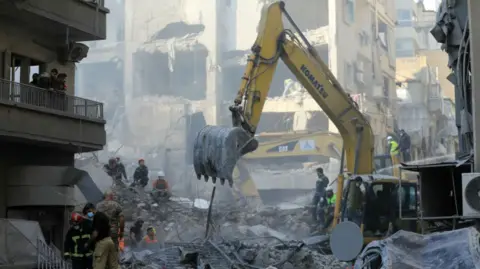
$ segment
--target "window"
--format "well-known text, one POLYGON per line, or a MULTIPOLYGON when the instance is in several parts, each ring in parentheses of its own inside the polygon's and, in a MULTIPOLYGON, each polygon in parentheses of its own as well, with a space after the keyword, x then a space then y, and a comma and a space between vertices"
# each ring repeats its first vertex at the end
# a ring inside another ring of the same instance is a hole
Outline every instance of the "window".
POLYGON ((349 24, 353 24, 355 21, 355 0, 343 0, 345 1, 344 12, 344 18, 345 22, 349 24))
POLYGON ((411 10, 401 9, 399 10, 397 10, 397 16, 398 26, 401 27, 412 27, 415 25, 413 25, 416 20, 416 16, 415 15, 411 10))
POLYGON ((398 9, 397 12, 397 20, 400 21, 410 21, 412 18, 412 12, 411 10, 403 9, 398 9))
POLYGON ((399 197, 401 202, 402 210, 403 211, 412 211, 416 210, 417 204, 417 191, 415 187, 410 185, 402 185, 402 187, 398 192, 399 197))
POLYGON ((396 40, 396 57, 414 57, 415 55, 415 51, 414 40, 413 40, 409 38, 401 38, 396 40))

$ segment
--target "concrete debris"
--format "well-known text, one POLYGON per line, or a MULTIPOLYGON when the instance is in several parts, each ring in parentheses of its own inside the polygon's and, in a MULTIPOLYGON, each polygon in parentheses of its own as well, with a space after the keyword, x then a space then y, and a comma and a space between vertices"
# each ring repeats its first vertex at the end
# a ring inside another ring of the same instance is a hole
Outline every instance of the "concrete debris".
POLYGON ((144 250, 138 249, 132 250, 128 248, 130 244, 128 235, 124 236, 126 248, 122 256, 122 265, 126 268, 133 265, 147 268, 206 268, 265 268, 272 266, 279 269, 290 268, 345 268, 346 265, 338 262, 333 257, 322 252, 324 240, 313 239, 305 240, 301 239, 311 238, 312 225, 309 207, 303 207, 283 210, 277 207, 265 207, 258 209, 248 209, 214 203, 212 210, 212 220, 210 228, 211 233, 205 237, 209 201, 202 199, 194 199, 182 198, 173 196, 167 201, 156 201, 151 197, 150 192, 135 188, 114 187, 115 197, 122 206, 127 222, 126 232, 136 219, 144 220, 144 229, 152 225, 156 230, 160 248, 144 250))

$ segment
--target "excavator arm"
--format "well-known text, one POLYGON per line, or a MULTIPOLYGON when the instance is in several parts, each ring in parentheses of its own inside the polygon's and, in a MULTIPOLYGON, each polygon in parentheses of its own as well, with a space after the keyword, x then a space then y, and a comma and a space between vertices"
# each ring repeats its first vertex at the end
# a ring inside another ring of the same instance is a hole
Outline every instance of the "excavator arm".
POLYGON ((374 139, 373 133, 368 121, 356 106, 355 102, 351 98, 342 88, 325 63, 321 60, 316 51, 309 43, 286 11, 284 2, 280 1, 272 4, 263 9, 258 28, 258 35, 252 48, 238 93, 231 108, 233 128, 228 128, 216 126, 207 126, 197 134, 194 149, 194 167, 198 178, 204 177, 207 182, 209 177, 215 182, 218 177, 224 184, 225 178, 232 185, 232 174, 236 163, 241 156, 253 151, 259 146, 254 137, 278 62, 281 59, 336 126, 343 140, 347 170, 355 174, 369 174, 373 172, 373 161, 374 139), (296 30, 297 35, 283 27, 283 14, 296 30))

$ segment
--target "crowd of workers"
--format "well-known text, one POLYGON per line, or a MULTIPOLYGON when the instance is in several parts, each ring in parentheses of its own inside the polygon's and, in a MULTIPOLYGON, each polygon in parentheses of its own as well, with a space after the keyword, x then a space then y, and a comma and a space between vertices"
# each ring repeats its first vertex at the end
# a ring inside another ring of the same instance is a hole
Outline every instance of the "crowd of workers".
MULTIPOLYGON (((124 180, 128 182, 127 172, 125 166, 121 161, 119 157, 109 159, 108 163, 104 165, 103 169, 114 181, 118 185, 124 185, 124 180)), ((149 181, 149 170, 145 163, 145 159, 138 159, 138 165, 134 172, 133 177, 132 187, 137 186, 142 187, 142 188, 146 187, 149 181)), ((168 182, 165 179, 165 175, 161 170, 157 174, 157 178, 153 182, 153 188, 157 190, 169 190, 168 182)), ((168 193, 164 195, 169 195, 168 193)))
MULTIPOLYGON (((82 213, 73 212, 71 216, 71 225, 64 242, 64 257, 71 261, 72 269, 87 269, 92 268, 96 269, 115 268, 119 268, 119 253, 124 250, 125 246, 124 234, 125 224, 122 208, 119 203, 115 201, 114 193, 109 191, 105 195, 104 200, 95 206, 93 203, 87 203, 83 209, 82 213)), ((140 247, 146 249, 160 247, 155 228, 150 226, 146 228, 146 234, 144 235, 143 220, 137 219, 130 229, 129 236, 127 240, 129 247, 134 248, 140 247)), ((105 172, 112 178, 117 185, 123 183, 123 178, 128 181, 125 167, 119 157, 109 159, 104 168, 105 172)), ((131 186, 140 187, 145 187, 149 181, 149 172, 144 160, 140 159, 137 167, 133 175, 134 180, 131 186)), ((158 172, 157 177, 153 182, 153 189, 152 194, 165 198, 170 198, 170 192, 168 183, 163 172, 158 172)))
MULTIPOLYGON (((125 222, 122 208, 119 203, 115 201, 113 192, 106 192, 104 200, 96 205, 88 202, 83 209, 82 213, 73 212, 71 216, 71 226, 67 233, 64 244, 64 255, 65 259, 70 260, 72 265, 72 269, 86 269, 93 268, 95 269, 118 268, 119 257, 119 253, 123 251, 125 247, 124 234, 125 226, 125 222)), ((135 248, 139 247, 148 249, 153 248, 160 247, 155 228, 150 226, 146 230, 146 235, 143 237, 143 221, 138 219, 130 229, 129 244, 131 248, 135 248)))
MULTIPOLYGON (((333 220, 334 216, 334 211, 336 200, 336 195, 331 187, 329 187, 329 181, 322 168, 316 168, 317 178, 314 196, 312 200, 312 217, 315 222, 319 224, 320 231, 328 228, 333 220)), ((397 157, 403 162, 407 162, 411 160, 410 150, 411 146, 410 136, 402 129, 399 133, 399 139, 398 143, 392 136, 387 136, 387 142, 389 147, 389 151, 392 158, 397 157)), ((350 217, 355 218, 355 215, 350 217)), ((356 212, 349 212, 353 214, 356 212)))

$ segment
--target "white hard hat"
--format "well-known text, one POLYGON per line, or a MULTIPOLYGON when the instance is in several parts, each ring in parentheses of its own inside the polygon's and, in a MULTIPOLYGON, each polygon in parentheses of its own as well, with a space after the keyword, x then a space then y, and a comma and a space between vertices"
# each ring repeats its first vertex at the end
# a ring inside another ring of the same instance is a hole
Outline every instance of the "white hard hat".
POLYGON ((393 139, 392 136, 388 136, 387 139, 388 140, 392 140, 393 139))
POLYGON ((333 187, 332 186, 328 186, 326 189, 326 191, 333 191, 333 187))
POLYGON ((159 171, 157 174, 158 177, 165 177, 165 175, 163 171, 159 171))

